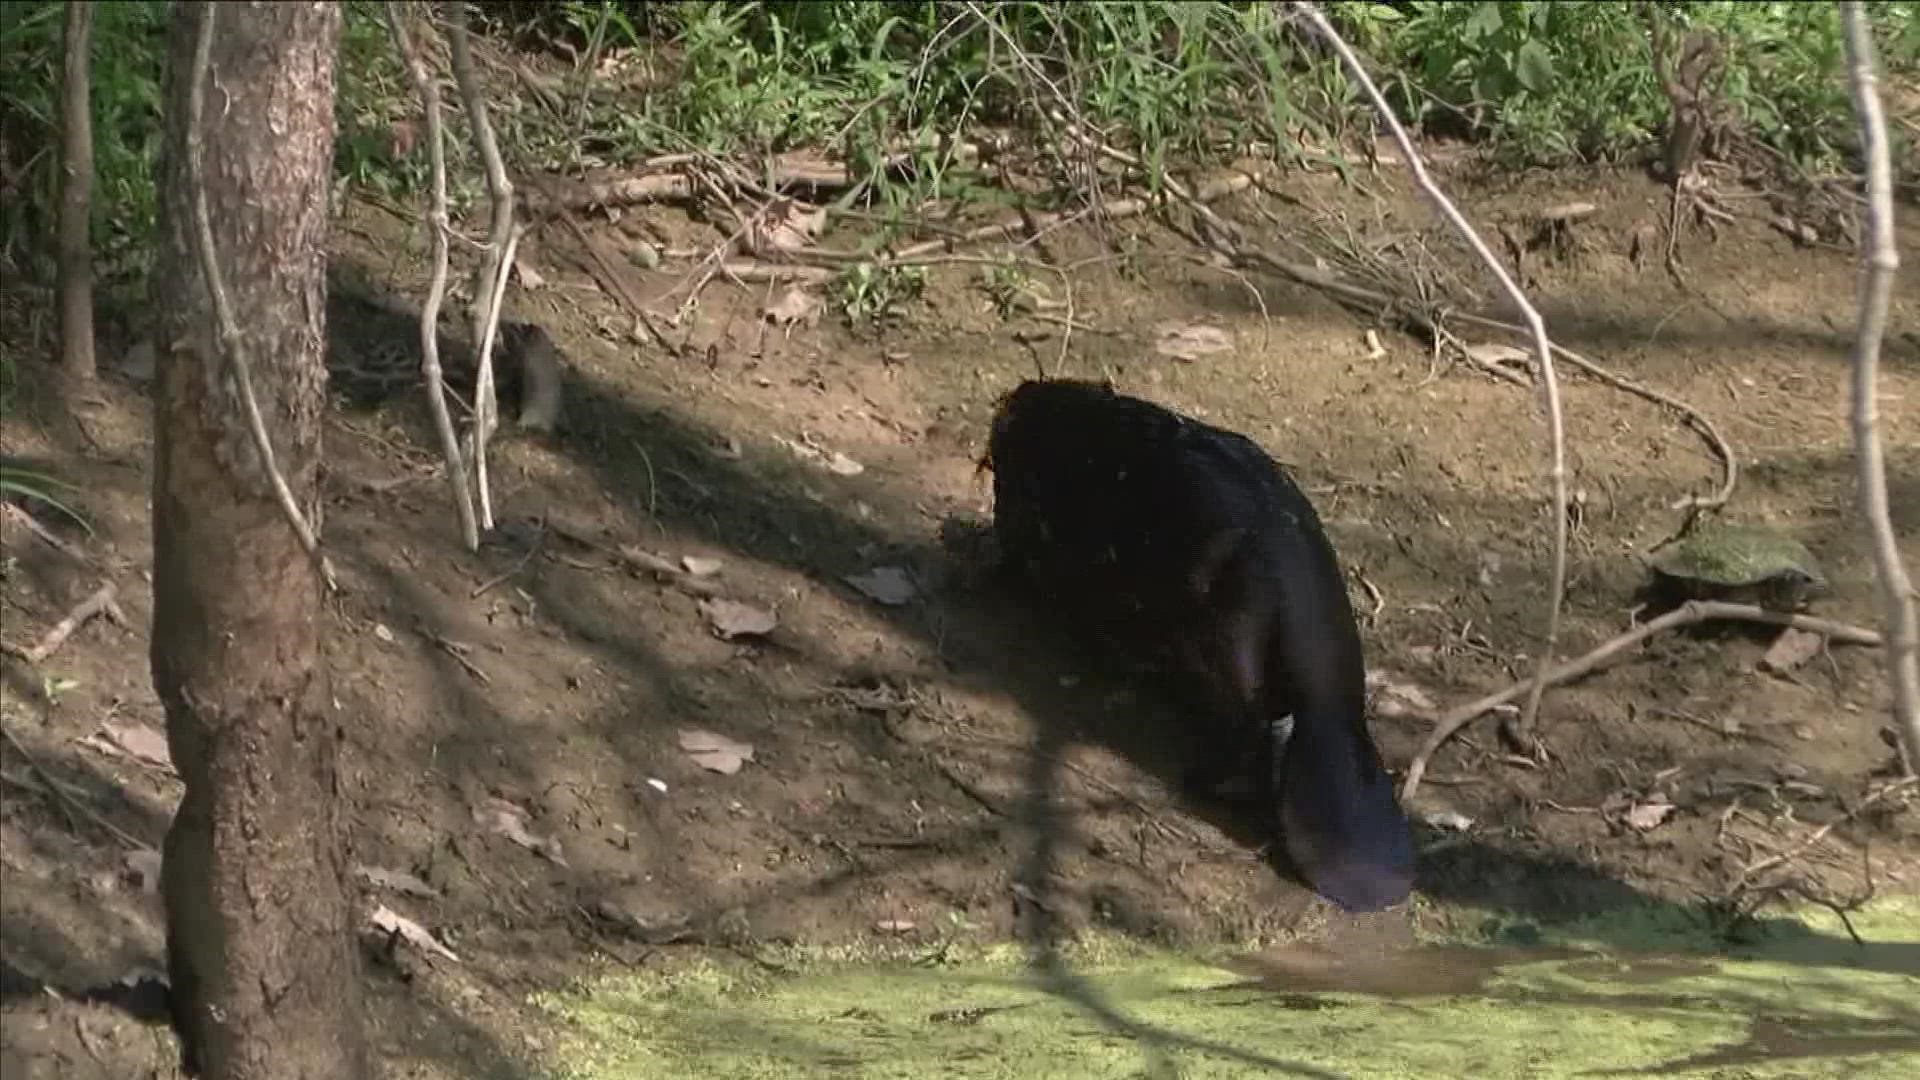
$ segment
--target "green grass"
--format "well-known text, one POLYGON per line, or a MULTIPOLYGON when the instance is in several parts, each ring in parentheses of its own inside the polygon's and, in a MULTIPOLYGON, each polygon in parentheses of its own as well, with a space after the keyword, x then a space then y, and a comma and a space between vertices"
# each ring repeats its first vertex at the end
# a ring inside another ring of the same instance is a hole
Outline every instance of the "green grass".
MULTIPOLYGON (((900 947, 772 950, 761 957, 780 970, 698 958, 614 972, 533 999, 566 1027, 544 1075, 575 1080, 664 1075, 690 1078, 947 1077, 995 1080, 1175 1075, 1224 1079, 1300 1074, 1299 1065, 1340 1075, 1375 1077, 1573 1077, 1643 1073, 1690 1077, 1906 1076, 1917 1045, 1910 957, 1920 938, 1920 909, 1909 899, 1890 899, 1851 916, 1866 945, 1854 946, 1836 917, 1816 909, 1772 920, 1772 931, 1753 945, 1731 950, 1673 910, 1621 912, 1565 927, 1540 929, 1525 945, 1486 941, 1475 934, 1436 936, 1390 957, 1342 956, 1286 944, 1268 955, 1269 983, 1234 950, 1194 955, 1096 935, 1065 949, 1062 960, 1078 981, 1070 990, 1037 977, 1010 946, 955 948, 935 962, 900 947)), ((1473 925, 1489 914, 1462 909, 1452 919, 1473 925)))

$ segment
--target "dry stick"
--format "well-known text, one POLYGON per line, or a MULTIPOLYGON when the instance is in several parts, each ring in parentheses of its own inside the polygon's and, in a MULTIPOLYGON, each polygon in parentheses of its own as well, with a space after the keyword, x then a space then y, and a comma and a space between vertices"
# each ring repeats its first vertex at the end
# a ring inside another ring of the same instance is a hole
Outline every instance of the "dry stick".
MULTIPOLYGON (((1163 174, 1161 179, 1164 189, 1180 200, 1211 226, 1222 240, 1212 245, 1230 258, 1234 252, 1220 248, 1220 244, 1237 235, 1237 231, 1207 205, 1207 201, 1254 186, 1255 178, 1251 173, 1238 172, 1212 182, 1206 188, 1210 198, 1204 199, 1171 174, 1163 174)), ((1069 117, 1056 115, 1056 120, 1068 135, 1090 150, 1143 174, 1147 171, 1146 163, 1136 156, 1091 137, 1069 117)), ((1263 334, 1270 334, 1271 321, 1267 306, 1258 289, 1238 271, 1230 267, 1226 271, 1234 275, 1251 294, 1260 310, 1263 322, 1263 334)), ((1110 221, 1117 217, 1112 206, 1103 207, 1105 218, 1110 221)), ((1062 362, 1065 358, 1065 344, 1063 340, 1062 362)))
MULTIPOLYGON (((1728 619, 1796 628, 1823 635, 1834 641, 1871 646, 1882 644, 1882 636, 1870 630, 1815 617, 1764 609, 1759 606, 1718 601, 1692 601, 1613 638, 1580 657, 1555 666, 1545 674, 1547 684, 1560 684, 1587 674, 1612 657, 1658 633, 1715 619, 1728 619)), ((1538 679, 1530 679, 1448 711, 1436 720, 1435 727, 1409 764, 1401 795, 1403 802, 1415 796, 1431 755, 1456 732, 1481 715, 1526 693, 1538 679)))
MULTIPOLYGON (((1551 353, 1610 386, 1677 412, 1707 440, 1723 468, 1721 487, 1711 496, 1689 496, 1673 505, 1673 509, 1716 507, 1728 501, 1737 483, 1737 459, 1730 444, 1706 415, 1683 401, 1614 372, 1579 353, 1549 341, 1551 353)), ((1236 246, 1222 252, 1242 262, 1253 263, 1353 303, 1373 309, 1391 308, 1435 339, 1452 339, 1437 316, 1428 314, 1401 296, 1344 281, 1325 270, 1236 246)), ((1167 189, 1228 238, 1234 234, 1232 228, 1205 204, 1253 185, 1255 178, 1243 173, 1207 181, 1195 192, 1186 193, 1170 178, 1167 189)), ((1448 317, 1483 327, 1524 335, 1528 328, 1497 319, 1472 313, 1450 312, 1448 317)), ((1109 204, 1108 217, 1132 216, 1150 206, 1146 200, 1128 199, 1109 204)), ((1489 373, 1524 386, 1526 380, 1515 373, 1482 364, 1489 373)), ((1125 152, 1111 151, 1123 161, 1125 152)))
POLYGON ((446 401, 444 381, 438 350, 438 316, 445 294, 449 263, 449 222, 444 141, 439 91, 422 55, 413 48, 394 0, 388 0, 384 12, 403 67, 408 73, 423 104, 432 176, 432 200, 428 223, 433 238, 434 268, 429 290, 420 315, 422 369, 430 410, 447 466, 446 473, 453 492, 463 542, 469 551, 478 551, 479 535, 465 464, 446 401))
POLYGON ((629 287, 625 279, 594 238, 587 233, 572 213, 563 206, 558 209, 558 217, 588 254, 593 264, 588 269, 602 289, 621 303, 647 331, 654 342, 670 356, 676 355, 680 350, 665 334, 654 321, 640 300, 629 287))
POLYGON ((1819 827, 1792 848, 1748 864, 1741 869, 1741 882, 1755 874, 1789 862, 1818 844, 1838 826, 1854 821, 1866 810, 1887 797, 1920 781, 1920 777, 1908 776, 1888 783, 1870 793, 1860 802, 1840 817, 1819 827))
POLYGON ((518 237, 513 232, 514 185, 507 176, 488 114, 484 95, 473 70, 465 25, 465 0, 450 0, 445 5, 451 65, 476 149, 484 162, 492 212, 486 263, 476 281, 475 298, 485 297, 487 302, 473 311, 471 339, 478 351, 473 448, 474 469, 480 504, 480 528, 490 530, 493 526, 490 497, 486 481, 485 447, 497 426, 497 409, 491 351, 512 250, 518 237))
MULTIPOLYGON (((809 259, 835 266, 851 262, 869 262, 878 267, 933 265, 952 260, 940 254, 955 248, 999 239, 1019 243, 1029 240, 1029 228, 1036 235, 1082 214, 1081 210, 1051 212, 1023 217, 1015 216, 969 229, 955 236, 939 238, 909 245, 882 256, 815 248, 801 249, 784 253, 790 258, 809 259)), ((793 280, 817 281, 830 277, 833 271, 825 267, 800 264, 777 264, 735 260, 724 263, 723 273, 746 281, 793 280)), ((1204 182, 1176 197, 1189 206, 1209 214, 1204 204, 1247 190, 1256 180, 1250 173, 1234 172, 1204 182)), ((1103 217, 1110 221, 1137 216, 1170 201, 1168 193, 1149 197, 1132 197, 1110 201, 1103 208, 1103 217)), ((1369 294, 1379 301, 1387 300, 1382 294, 1369 294)), ((1167 193, 1175 191, 1171 183, 1167 193)))
MULTIPOLYGON (((1550 342, 1553 354, 1606 384, 1677 412, 1707 440, 1721 463, 1723 475, 1720 488, 1711 495, 1686 497, 1670 505, 1671 510, 1708 509, 1725 505, 1730 499, 1738 480, 1737 458, 1730 444, 1708 418, 1696 408, 1667 394, 1609 370, 1575 351, 1550 342)), ((1463 322, 1518 334, 1527 332, 1525 327, 1480 315, 1456 312, 1452 316, 1463 322)))
POLYGON ((18 752, 49 793, 66 808, 76 811, 135 850, 154 850, 154 846, 133 836, 102 816, 66 790, 67 785, 53 777, 10 729, 0 723, 0 736, 18 752))
MULTIPOLYGON (((1679 413, 1707 441, 1722 464, 1723 476, 1720 488, 1711 496, 1690 496, 1673 505, 1673 510, 1694 506, 1708 508, 1726 503, 1734 489, 1738 477, 1737 460, 1731 445, 1703 413, 1683 401, 1614 372, 1568 348, 1549 341, 1551 353, 1606 384, 1679 413)), ((1256 264, 1352 303, 1374 310, 1390 308, 1427 334, 1437 337, 1449 337, 1437 315, 1431 315, 1414 306, 1405 298, 1342 280, 1325 270, 1285 260, 1254 249, 1230 251, 1232 257, 1256 264)), ((1527 333, 1526 327, 1473 313, 1449 312, 1446 317, 1474 325, 1519 334, 1527 333)))
POLYGON ((68 557, 83 564, 88 564, 92 561, 83 550, 69 543, 35 518, 23 508, 11 502, 0 502, 0 514, 21 524, 42 541, 68 557))
POLYGON ((1564 424, 1551 346, 1541 316, 1467 220, 1432 180, 1414 144, 1355 54, 1314 4, 1294 0, 1288 6, 1305 17, 1336 52, 1366 93, 1382 122, 1389 128, 1404 157, 1416 183, 1487 266, 1522 313, 1533 338, 1551 441, 1551 480, 1553 499, 1554 555, 1547 627, 1531 690, 1519 720, 1507 732, 1511 739, 1526 746, 1547 682, 1547 676, 1558 641, 1567 570, 1568 530, 1564 424))
POLYGON ((186 145, 195 247, 214 310, 220 342, 238 388, 251 438, 283 511, 305 551, 315 560, 329 593, 339 589, 330 562, 319 549, 319 543, 279 469, 253 387, 249 363, 216 256, 205 192, 202 135, 206 83, 210 77, 210 51, 217 3, 205 2, 190 72, 186 145))
POLYGON ((1892 712, 1900 733, 1902 764, 1910 777, 1920 770, 1920 623, 1917 619, 1913 586, 1903 565, 1890 518, 1884 458, 1877 432, 1876 380, 1880 348, 1885 331, 1892 285, 1899 263, 1894 234, 1890 156, 1885 119, 1878 93, 1873 49, 1859 0, 1843 0, 1840 6, 1851 89, 1866 156, 1867 198, 1862 244, 1866 265, 1860 288, 1858 331, 1853 356, 1852 425, 1858 463, 1861 507, 1871 538, 1888 638, 1886 665, 1893 698, 1892 712))
POLYGON ((25 648, 0 643, 0 648, 30 665, 37 665, 58 650, 73 633, 86 621, 96 615, 111 612, 115 607, 116 584, 109 581, 81 602, 44 634, 40 641, 33 646, 25 648))

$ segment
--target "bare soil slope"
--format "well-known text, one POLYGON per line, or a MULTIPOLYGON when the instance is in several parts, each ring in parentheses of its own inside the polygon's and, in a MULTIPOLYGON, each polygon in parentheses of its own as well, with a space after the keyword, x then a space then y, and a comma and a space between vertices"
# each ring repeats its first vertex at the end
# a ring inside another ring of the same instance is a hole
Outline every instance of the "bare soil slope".
MULTIPOLYGON (((325 534, 349 591, 333 613, 330 651, 368 896, 434 930, 460 963, 373 948, 382 1045, 414 1075, 510 1075, 548 1036, 525 995, 601 965, 779 940, 834 944, 1008 937, 1041 906, 1065 929, 1097 924, 1171 941, 1241 941, 1320 932, 1392 938, 1493 910, 1545 921, 1637 904, 1724 913, 1796 884, 1842 898, 1872 883, 1885 893, 1920 887, 1920 816, 1895 797, 1839 824, 1886 767, 1886 690, 1875 652, 1839 646, 1785 676, 1757 669, 1766 637, 1736 631, 1666 637, 1546 699, 1544 766, 1507 759, 1486 720, 1435 756, 1425 804, 1472 819, 1465 833, 1422 827, 1423 865, 1414 910, 1346 926, 1258 857, 1258 834, 1175 793, 1191 738, 1154 681, 1057 633, 987 570, 978 527, 991 519, 989 478, 977 468, 995 398, 1035 370, 1099 377, 1251 435, 1297 471, 1348 564, 1373 668, 1448 705, 1528 674, 1543 624, 1547 558, 1544 427, 1534 392, 1429 354, 1309 288, 1214 267, 1162 226, 1133 222, 1116 235, 1060 228, 1031 251, 1071 270, 1071 301, 1003 315, 973 263, 934 267, 926 296, 884 331, 851 332, 832 316, 781 328, 761 318, 782 288, 711 282, 666 349, 636 338, 564 229, 545 228, 521 249, 543 286, 514 291, 512 315, 541 323, 564 350, 570 400, 558 434, 504 437, 493 459, 499 533, 477 556, 462 552, 422 409, 412 400, 336 418, 325 534), (723 641, 703 603, 713 592, 778 614, 770 637, 723 641), (732 775, 705 770, 681 746, 683 729, 750 743, 753 758, 732 775), (1181 361, 1153 347, 1165 327, 1225 330, 1232 349, 1181 361), (635 552, 718 559, 718 573, 674 583, 635 564, 635 552), (845 580, 882 566, 907 572, 911 599, 878 604, 845 580), (1659 795, 1677 808, 1645 831, 1624 816, 1659 795), (538 852, 493 828, 521 809, 538 852), (1736 890, 1744 868, 1780 852, 1792 856, 1736 890)), ((164 725, 147 672, 149 412, 137 377, 116 375, 69 417, 28 358, 0 447, 77 484, 96 537, 67 532, 87 566, 6 521, 5 639, 27 645, 104 580, 116 581, 126 624, 94 620, 36 670, 7 659, 0 822, 7 1076, 171 1075, 171 1040, 110 1008, 59 997, 162 965, 160 907, 116 830, 156 845, 180 790, 170 771, 136 755, 164 725)), ((1849 249, 1797 246, 1758 215, 1683 242, 1684 288, 1660 269, 1666 190, 1634 173, 1590 171, 1487 182, 1462 170, 1448 180, 1492 235, 1555 203, 1594 202, 1596 213, 1520 262, 1557 340, 1708 414, 1739 452, 1737 515, 1783 525, 1810 545, 1836 584, 1819 615, 1875 626, 1871 571, 1855 508, 1844 388, 1857 276, 1849 249)), ((1673 413, 1585 377, 1565 388, 1577 514, 1564 655, 1582 651, 1627 627, 1645 551, 1679 525, 1673 502, 1717 484, 1717 461, 1673 413)), ((1379 175, 1370 201, 1312 177, 1283 178, 1290 200, 1248 195, 1221 207, 1279 257, 1360 251, 1396 273, 1495 296, 1393 175, 1379 175)), ((1920 565, 1920 295, 1910 257, 1897 294, 1882 397, 1894 506, 1910 565, 1920 565)), ((384 210, 356 204, 340 222, 336 256, 416 301, 426 282, 414 228, 384 210)), ((596 233, 616 253, 646 226, 670 237, 708 236, 673 211, 654 208, 596 233)), ((1403 770, 1428 724, 1404 715, 1375 721, 1390 766, 1403 770)), ((684 261, 630 279, 660 311, 684 299, 684 261)), ((4 328, 15 352, 35 346, 16 308, 4 328)), ((1031 281, 1060 303, 1063 281, 1042 272, 1031 281)))

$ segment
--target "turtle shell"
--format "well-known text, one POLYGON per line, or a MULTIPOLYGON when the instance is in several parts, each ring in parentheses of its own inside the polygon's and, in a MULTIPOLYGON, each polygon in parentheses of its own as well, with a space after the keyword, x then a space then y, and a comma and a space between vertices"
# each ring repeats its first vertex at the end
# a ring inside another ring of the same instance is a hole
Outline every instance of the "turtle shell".
POLYGON ((1665 583, 1692 598, 1750 599, 1773 606, 1796 606, 1828 586, 1811 552, 1798 540, 1775 529, 1756 525, 1718 523, 1701 527, 1655 554, 1650 561, 1651 568, 1665 583))

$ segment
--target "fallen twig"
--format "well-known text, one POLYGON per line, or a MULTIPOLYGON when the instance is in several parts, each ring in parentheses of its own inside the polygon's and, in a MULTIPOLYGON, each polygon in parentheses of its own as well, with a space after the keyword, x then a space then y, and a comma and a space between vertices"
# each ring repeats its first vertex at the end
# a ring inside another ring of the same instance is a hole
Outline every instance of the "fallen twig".
MULTIPOLYGON (((1593 671, 1610 658, 1658 633, 1716 619, 1736 620, 1799 628, 1845 643, 1873 646, 1883 644, 1882 636, 1870 630, 1816 617, 1764 609, 1758 606, 1717 601, 1692 601, 1615 637, 1577 658, 1561 663, 1545 673, 1548 685, 1567 682, 1593 671)), ((1526 693, 1534 680, 1527 680, 1443 713, 1409 765, 1400 795, 1404 802, 1415 795, 1432 754, 1455 733, 1481 715, 1526 693)))
POLYGON ((1851 822, 1867 809, 1888 796, 1920 783, 1920 777, 1909 776, 1894 780, 1872 791, 1840 817, 1819 827, 1790 849, 1753 862, 1743 867, 1740 871, 1742 882, 1753 875, 1789 862, 1821 842, 1838 826, 1851 822))
MULTIPOLYGON (((662 155, 639 163, 637 175, 578 182, 561 189, 544 190, 531 207, 539 211, 582 210, 652 202, 678 202, 690 199, 695 193, 695 180, 683 172, 668 172, 699 160, 702 155, 683 152, 662 155)), ((761 183, 753 185, 773 195, 792 187, 810 187, 822 190, 848 188, 860 182, 843 166, 806 160, 804 155, 789 155, 772 160, 761 183)), ((878 169, 888 170, 911 161, 911 152, 898 152, 879 164, 878 169)), ((956 150, 960 157, 977 154, 977 148, 963 143, 956 150)))
POLYGON ((638 297, 633 294, 623 276, 595 239, 581 226, 573 214, 562 208, 558 215, 561 221, 585 250, 594 264, 588 268, 602 289, 617 300, 660 347, 670 355, 677 355, 680 350, 657 325, 638 297))
POLYGON ((1886 125, 1877 87, 1873 47, 1859 0, 1843 0, 1840 6, 1850 85, 1867 164, 1867 201, 1861 245, 1866 265, 1860 287, 1858 327, 1853 357, 1852 419, 1862 511, 1871 539, 1888 640, 1885 662, 1893 698, 1892 712, 1900 735, 1902 765, 1909 777, 1920 773, 1920 616, 1916 615, 1914 588, 1902 562, 1890 516, 1884 458, 1877 430, 1876 379, 1881 343, 1885 333, 1892 286, 1900 262, 1894 236, 1890 154, 1886 125))
POLYGON ((115 604, 116 584, 107 582, 68 612, 64 617, 46 632, 38 643, 26 648, 0 643, 0 649, 30 665, 37 665, 58 650, 71 635, 90 618, 103 614, 115 621, 123 620, 115 604))
MULTIPOLYGON (((1727 502, 1736 486, 1738 473, 1736 454, 1711 420, 1696 408, 1665 393, 1615 373, 1586 356, 1549 341, 1552 354, 1607 385, 1677 412, 1706 440, 1722 467, 1721 487, 1709 496, 1690 496, 1674 504, 1673 509, 1717 507, 1727 502)), ((1417 329, 1440 341, 1451 341, 1455 337, 1443 327, 1440 315, 1427 312, 1404 297, 1349 282, 1311 265, 1285 260, 1253 248, 1228 252, 1233 257, 1326 292, 1372 314, 1389 310, 1417 329)), ((1510 333, 1526 334, 1526 328, 1506 321, 1473 313, 1449 311, 1445 318, 1510 333)), ((1514 374, 1511 380, 1523 386, 1526 380, 1514 374)))
POLYGON ((39 539, 63 554, 80 563, 87 564, 91 562, 85 552, 60 537, 23 508, 13 503, 0 501, 0 513, 4 513, 6 517, 19 523, 39 539))
POLYGON ((522 571, 534 557, 543 550, 547 531, 543 521, 537 539, 510 569, 485 581, 471 591, 470 598, 476 599, 492 589, 510 579, 522 571))
POLYGON ((483 685, 491 685, 491 677, 470 659, 467 654, 472 651, 472 646, 445 637, 429 629, 423 628, 423 633, 438 647, 457 662, 472 676, 483 685))
MULTIPOLYGON (((1605 384, 1677 412, 1708 442, 1722 467, 1722 480, 1719 489, 1707 496, 1689 496, 1672 504, 1671 509, 1709 509, 1723 505, 1729 501, 1737 483, 1738 473, 1737 459, 1731 446, 1711 420, 1696 408, 1663 392, 1616 373, 1575 351, 1549 342, 1553 354, 1605 384)), ((1505 321, 1471 313, 1454 313, 1452 317, 1467 323, 1514 333, 1526 333, 1525 328, 1505 321)))
POLYGON ((1564 423, 1552 350, 1541 316, 1464 216, 1433 181, 1411 139, 1353 51, 1314 4, 1293 0, 1289 8, 1302 15, 1338 54, 1354 80, 1364 90, 1381 122, 1390 130, 1417 185, 1481 259, 1523 315, 1535 348, 1550 439, 1554 552, 1546 628, 1532 685, 1519 718, 1505 729, 1511 741, 1530 749, 1531 733, 1558 642, 1567 571, 1568 521, 1564 423))
POLYGON ((65 790, 66 785, 53 777, 26 748, 10 729, 0 723, 0 736, 19 753, 41 785, 52 794, 64 810, 76 812, 136 850, 152 850, 153 846, 133 836, 106 819, 65 790))

